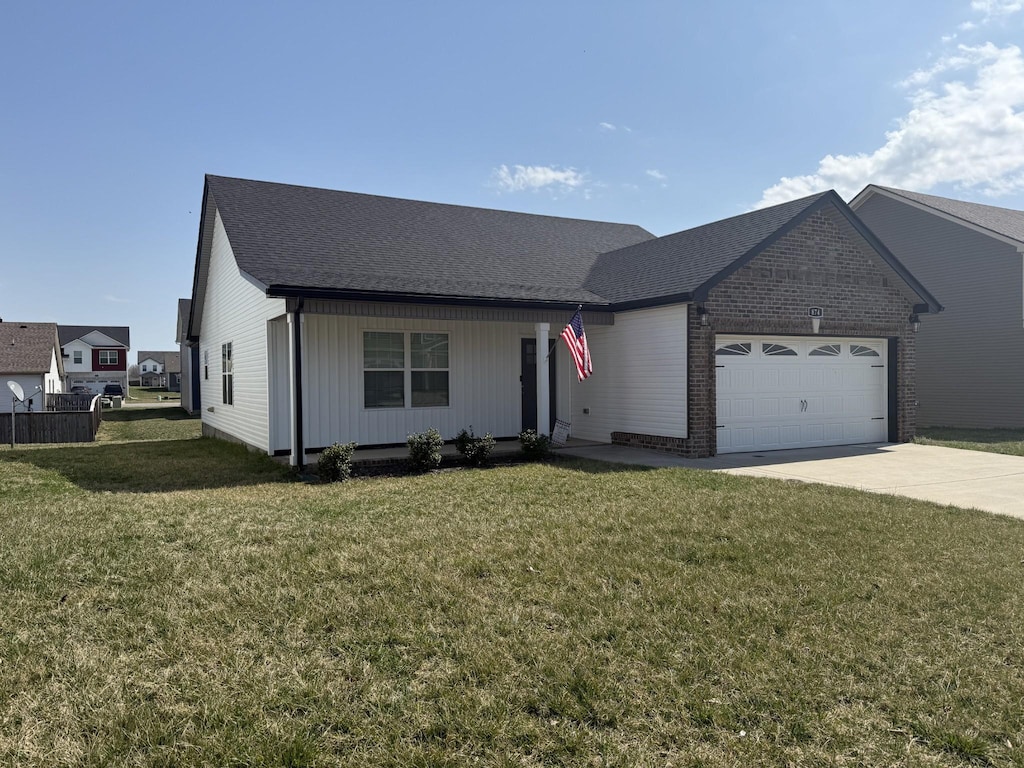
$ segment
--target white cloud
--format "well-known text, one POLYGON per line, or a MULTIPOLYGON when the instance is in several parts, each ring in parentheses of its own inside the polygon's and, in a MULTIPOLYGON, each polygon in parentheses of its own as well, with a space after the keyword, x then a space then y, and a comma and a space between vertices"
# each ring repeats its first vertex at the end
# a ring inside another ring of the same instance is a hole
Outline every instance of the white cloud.
POLYGON ((534 191, 545 189, 554 192, 568 193, 586 186, 586 175, 572 168, 560 168, 553 166, 531 166, 515 165, 511 167, 503 164, 492 172, 493 183, 500 191, 507 192, 534 191))
POLYGON ((665 181, 669 177, 660 171, 655 169, 645 171, 646 175, 656 180, 661 181, 665 181))
POLYGON ((104 296, 104 300, 113 303, 119 303, 124 304, 129 303, 133 303, 133 300, 130 299, 120 298, 109 294, 104 296))
MULTIPOLYGON (((1001 48, 988 43, 973 47, 962 45, 931 67, 912 74, 902 83, 913 90, 909 97, 910 111, 898 120, 896 129, 885 134, 885 143, 873 152, 853 155, 829 155, 821 160, 815 173, 785 178, 763 192, 758 208, 832 188, 847 199, 871 182, 924 192, 939 184, 951 184, 993 196, 1024 190, 1024 58, 1020 48, 1011 45, 1001 48)), ((1020 3, 996 2, 986 4, 1008 6, 1020 3)))
POLYGON ((994 18, 1005 17, 1024 10, 1024 0, 972 0, 971 5, 972 10, 976 11, 984 15, 983 23, 988 21, 994 18))
POLYGON ((606 122, 599 123, 599 128, 605 131, 616 131, 617 129, 616 125, 606 122))

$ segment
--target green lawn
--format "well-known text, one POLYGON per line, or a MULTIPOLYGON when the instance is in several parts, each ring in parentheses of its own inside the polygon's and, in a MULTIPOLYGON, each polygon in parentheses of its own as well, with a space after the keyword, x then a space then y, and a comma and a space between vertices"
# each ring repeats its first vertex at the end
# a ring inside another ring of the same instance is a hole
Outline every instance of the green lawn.
POLYGON ((928 445, 939 445, 957 448, 1024 456, 1024 429, 973 429, 942 427, 920 428, 915 442, 928 445))
POLYGON ((197 416, 191 416, 180 408, 150 407, 148 408, 125 408, 104 410, 103 419, 97 437, 97 442, 121 442, 137 440, 179 440, 199 437, 201 428, 201 419, 197 416))
POLYGON ((87 446, 0 451, 0 764, 27 766, 334 766, 500 766, 1021 765, 1024 758, 1024 522, 849 490, 685 470, 647 470, 571 461, 314 486, 291 481, 286 469, 234 445, 192 437, 123 443, 108 440, 87 446))
POLYGON ((138 402, 157 402, 161 400, 180 400, 180 392, 171 392, 164 388, 129 386, 129 398, 138 402))

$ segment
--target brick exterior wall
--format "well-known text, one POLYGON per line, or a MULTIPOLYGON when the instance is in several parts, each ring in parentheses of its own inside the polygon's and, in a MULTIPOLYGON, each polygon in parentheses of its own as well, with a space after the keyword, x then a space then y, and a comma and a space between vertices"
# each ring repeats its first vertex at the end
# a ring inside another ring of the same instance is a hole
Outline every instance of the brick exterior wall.
POLYGON ((716 380, 714 352, 715 334, 811 335, 811 322, 806 312, 810 306, 822 306, 824 313, 819 332, 822 337, 837 336, 886 338, 896 350, 896 388, 888 396, 896 401, 896 423, 889 428, 900 443, 913 439, 916 425, 915 338, 908 321, 914 304, 900 277, 891 270, 833 206, 817 211, 711 290, 705 305, 711 326, 701 328, 694 304, 689 307, 688 362, 688 435, 686 439, 613 432, 612 443, 648 448, 689 457, 704 457, 716 454, 716 380))

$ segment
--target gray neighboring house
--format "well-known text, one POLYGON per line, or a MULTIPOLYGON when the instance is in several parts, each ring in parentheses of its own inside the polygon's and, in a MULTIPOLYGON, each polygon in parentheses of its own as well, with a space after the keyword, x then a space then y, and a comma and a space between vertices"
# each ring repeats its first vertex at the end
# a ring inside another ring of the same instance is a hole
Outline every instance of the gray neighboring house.
POLYGON ((176 392, 181 390, 181 365, 178 351, 139 351, 138 356, 138 362, 140 382, 141 387, 162 388, 176 392))
POLYGON ((573 438, 650 448, 689 456, 810 446, 910 440, 915 428, 914 326, 919 316, 942 307, 833 190, 663 237, 631 225, 531 215, 207 175, 203 196, 187 340, 199 347, 203 433, 235 440, 298 465, 335 441, 367 446, 404 444, 407 435, 434 427, 448 440, 464 427, 510 439, 527 427, 548 433, 555 418, 569 423, 573 438), (580 305, 594 364, 594 375, 580 383, 559 334, 580 305))
POLYGON ((191 414, 195 413, 200 409, 199 350, 198 344, 188 340, 188 323, 191 312, 191 299, 180 298, 178 302, 176 342, 179 346, 179 355, 181 370, 180 382, 181 402, 181 407, 191 414))
POLYGON ((850 205, 886 246, 923 282, 942 299, 946 311, 924 324, 917 338, 918 420, 919 425, 986 428, 1024 428, 1024 212, 869 184, 850 205))

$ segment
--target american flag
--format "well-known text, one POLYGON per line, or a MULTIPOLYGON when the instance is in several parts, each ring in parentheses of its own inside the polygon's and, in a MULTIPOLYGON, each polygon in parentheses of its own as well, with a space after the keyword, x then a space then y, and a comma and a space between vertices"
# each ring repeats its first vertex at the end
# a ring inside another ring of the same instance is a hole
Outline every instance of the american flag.
POLYGON ((568 346, 576 367, 579 381, 586 379, 593 372, 593 368, 589 349, 582 321, 581 310, 577 309, 569 323, 562 332, 561 336, 568 346))

